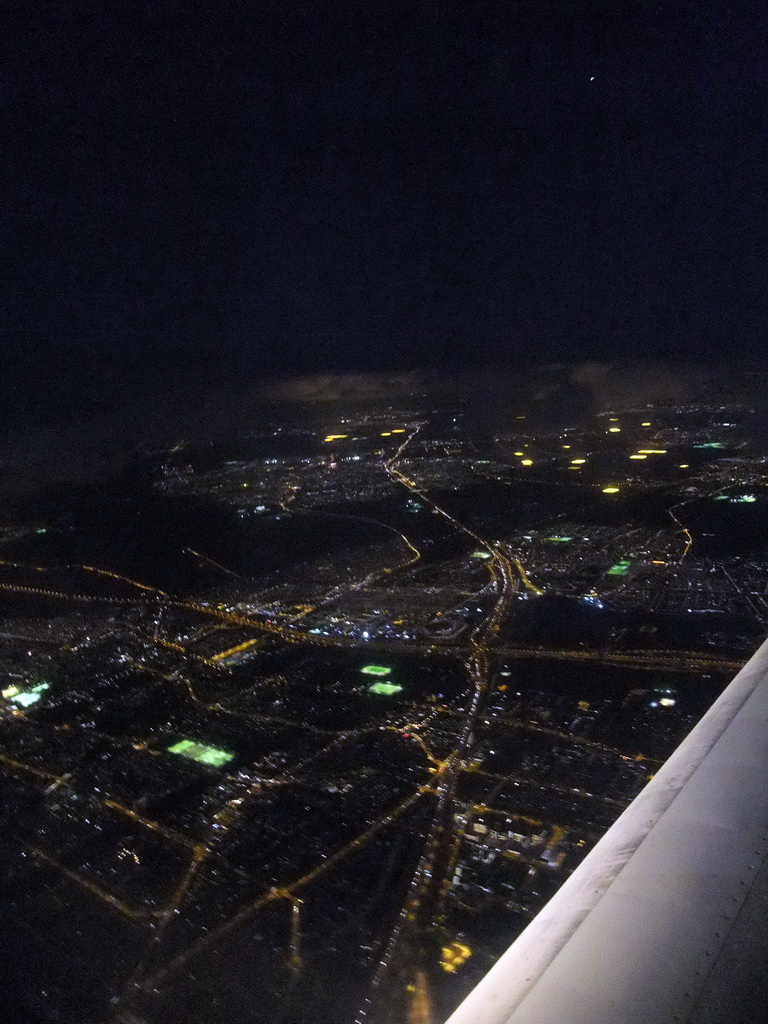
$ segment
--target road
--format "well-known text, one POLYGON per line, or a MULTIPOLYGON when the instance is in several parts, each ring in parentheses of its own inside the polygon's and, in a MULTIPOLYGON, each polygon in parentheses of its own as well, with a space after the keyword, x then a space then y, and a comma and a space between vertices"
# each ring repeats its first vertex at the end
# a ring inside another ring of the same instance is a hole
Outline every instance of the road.
MULTIPOLYGON (((174 599, 166 593, 126 577, 89 566, 69 566, 134 587, 143 593, 133 597, 98 596, 6 582, 0 588, 7 593, 57 600, 187 611, 218 620, 219 625, 242 627, 293 644, 388 653, 444 654, 463 659, 472 694, 461 714, 454 750, 438 758, 413 726, 411 741, 419 744, 427 758, 427 782, 306 873, 262 893, 180 953, 163 963, 162 937, 167 925, 179 910, 208 859, 217 857, 211 845, 193 841, 106 796, 101 801, 113 812, 131 819, 134 824, 187 848, 187 866, 162 906, 154 908, 130 907, 82 873, 73 871, 39 848, 30 851, 114 909, 130 917, 149 920, 152 938, 148 955, 131 980, 126 1000, 117 1008, 118 1017, 172 979, 192 960, 213 947, 275 900, 285 900, 291 915, 290 968, 301 971, 299 892, 419 804, 428 804, 431 811, 421 850, 396 921, 388 937, 369 992, 357 1016, 358 1024, 394 1020, 392 1012, 419 1024, 432 1024, 428 979, 436 964, 436 946, 441 942, 443 902, 461 841, 474 809, 457 799, 458 782, 463 773, 479 771, 473 761, 477 734, 492 687, 491 655, 508 659, 552 658, 606 663, 653 669, 735 672, 742 664, 702 652, 649 650, 607 651, 500 646, 499 635, 522 593, 541 595, 514 551, 480 536, 442 507, 397 465, 422 427, 415 428, 383 466, 391 477, 489 554, 486 563, 495 600, 485 617, 455 641, 362 643, 353 637, 312 635, 295 626, 305 613, 296 616, 293 623, 278 624, 255 620, 222 607, 174 599)), ((191 701, 213 714, 237 714, 233 709, 202 701, 180 669, 161 676, 172 685, 184 685, 191 701)), ((405 535, 395 531, 407 547, 406 560, 345 587, 364 588, 385 574, 414 564, 421 554, 405 535)), ((65 785, 66 779, 0 755, 7 769, 29 773, 46 784, 65 785)), ((361 729, 335 735, 324 748, 293 769, 293 778, 316 757, 360 735, 361 729)), ((248 639, 213 656, 208 662, 221 663, 258 642, 248 639)), ((155 638, 159 645, 185 659, 190 656, 183 646, 155 638)), ((48 568, 5 562, 5 567, 49 572, 48 568)), ((280 723, 274 716, 245 715, 252 718, 280 723)), ((551 787, 567 796, 581 791, 551 787)), ((320 600, 333 599, 340 588, 335 588, 320 600)), ((285 785, 289 778, 263 781, 285 785)))
POLYGON ((440 933, 440 914, 447 876, 461 838, 457 782, 471 760, 477 729, 492 684, 488 648, 496 640, 500 626, 510 614, 512 600, 521 584, 532 587, 519 562, 456 519, 396 468, 395 463, 415 435, 417 430, 403 442, 387 466, 388 471, 458 529, 469 534, 491 556, 487 563, 496 587, 497 597, 488 615, 471 630, 468 650, 464 663, 473 688, 455 749, 438 765, 431 789, 434 810, 426 838, 397 921, 391 933, 365 1001, 356 1018, 356 1024, 366 1024, 366 1019, 396 1019, 389 1015, 400 1012, 389 1005, 390 983, 405 997, 409 1019, 428 1023, 424 981, 434 964, 435 944, 440 933))

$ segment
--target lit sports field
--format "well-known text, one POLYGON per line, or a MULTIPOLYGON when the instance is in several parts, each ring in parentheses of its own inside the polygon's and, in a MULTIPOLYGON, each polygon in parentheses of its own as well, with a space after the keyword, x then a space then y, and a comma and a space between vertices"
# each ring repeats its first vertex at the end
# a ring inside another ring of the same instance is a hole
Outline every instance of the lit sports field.
POLYGON ((2 691, 2 697, 22 707, 27 707, 39 701, 43 693, 50 688, 48 683, 43 682, 32 688, 28 691, 23 691, 17 686, 10 686, 2 691))
POLYGON ((623 575, 627 574, 631 566, 631 561, 627 560, 622 560, 610 567, 607 572, 608 575, 623 575))
POLYGON ((390 696, 402 691, 403 687, 394 683, 386 682, 375 682, 368 688, 369 692, 374 694, 390 696))
POLYGON ((188 739, 184 739, 169 747, 168 751, 197 761, 204 764, 216 767, 220 767, 232 760, 234 755, 225 751, 188 739))

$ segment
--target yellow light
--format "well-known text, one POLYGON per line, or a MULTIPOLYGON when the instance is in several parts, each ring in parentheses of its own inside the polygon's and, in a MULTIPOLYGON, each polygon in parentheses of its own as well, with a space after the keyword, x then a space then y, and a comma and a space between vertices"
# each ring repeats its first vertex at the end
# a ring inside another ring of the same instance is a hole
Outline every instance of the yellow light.
POLYGON ((621 428, 617 427, 611 427, 610 429, 609 427, 609 432, 620 432, 621 428))
POLYGON ((533 461, 529 459, 525 459, 521 460, 521 465, 525 466, 529 466, 533 464, 533 461))
POLYGON ((580 470, 581 467, 577 465, 570 465, 568 468, 568 469, 573 470, 580 470))
POLYGON ((630 456, 630 459, 637 460, 643 460, 647 458, 647 455, 643 454, 635 454, 630 456))
POLYGON ((405 432, 405 428, 396 428, 392 430, 392 434, 399 433, 403 433, 405 432))
POLYGON ((324 439, 325 442, 330 442, 339 439, 343 439, 348 437, 350 435, 344 434, 328 434, 324 439))
POLYGON ((664 449, 639 449, 640 454, 664 454, 668 451, 664 449))
POLYGON ((472 954, 471 948, 463 943, 455 941, 448 946, 444 946, 441 951, 442 956, 439 962, 445 972, 452 973, 468 959, 472 954))
POLYGON ((612 417, 614 418, 610 418, 610 422, 618 422, 618 417, 612 417))
POLYGON ((680 464, 679 468, 689 468, 689 464, 680 464))
POLYGON ((388 432, 381 432, 381 435, 379 436, 386 437, 391 436, 392 432, 390 431, 388 432))
POLYGON ((522 452, 514 452, 513 454, 518 457, 521 457, 526 453, 522 452))
POLYGON ((619 488, 614 486, 603 487, 602 492, 605 493, 610 494, 619 492, 619 488))
POLYGON ((569 449, 572 447, 569 445, 562 445, 563 449, 569 449))
POLYGON ((575 465, 580 465, 586 463, 586 459, 582 458, 575 458, 571 460, 571 463, 575 465))
POLYGON ((644 427, 649 427, 651 426, 651 422, 643 422, 641 425, 644 427))

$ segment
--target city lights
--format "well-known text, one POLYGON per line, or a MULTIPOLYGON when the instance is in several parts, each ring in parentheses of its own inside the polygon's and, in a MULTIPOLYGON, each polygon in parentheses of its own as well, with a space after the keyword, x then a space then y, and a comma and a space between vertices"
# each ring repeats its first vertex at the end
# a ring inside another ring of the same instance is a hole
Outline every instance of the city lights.
MULTIPOLYGON (((229 926, 271 907, 280 928, 282 969, 318 988, 324 966, 309 951, 324 948, 338 918, 360 904, 376 908, 367 942, 390 950, 381 988, 401 1019, 424 1019, 430 994, 440 999, 472 972, 463 966, 483 942, 484 917, 461 911, 500 897, 532 915, 566 877, 672 750, 687 723, 676 689, 652 688, 660 677, 676 684, 678 673, 728 674, 761 627, 766 567, 760 555, 719 561, 699 541, 739 520, 758 537, 764 467, 746 446, 739 463, 710 451, 697 473, 670 480, 668 464, 653 455, 691 451, 692 429, 658 429, 657 448, 638 451, 634 409, 621 414, 626 445, 607 436, 619 432, 618 417, 584 420, 565 433, 537 432, 531 419, 524 435, 464 436, 457 416, 419 414, 422 427, 398 428, 418 411, 408 407, 357 404, 332 435, 333 458, 302 423, 274 427, 275 450, 261 434, 226 450, 185 448, 180 469, 163 452, 157 473, 158 505, 224 510, 185 552, 182 581, 153 561, 146 582, 75 559, 53 565, 4 562, 4 740, 0 768, 53 796, 22 823, 39 859, 109 915, 198 930, 200 935, 149 969, 193 977, 201 950, 235 949, 254 932, 229 926), (85 836, 84 855, 61 859, 58 835, 85 836), (738 621, 746 639, 722 641, 724 623, 738 621), (374 891, 368 880, 391 861, 386 888, 374 891), (590 683, 592 670, 611 683, 605 697, 590 683), (686 619, 685 647, 670 638, 679 619, 686 619), (264 863, 270 872, 256 888, 247 880, 264 863), (16 595, 24 604, 24 622, 10 614, 16 595), (414 857, 390 859, 387 850, 412 850, 414 857), (443 931, 460 918, 462 933, 443 931)), ((168 544, 182 545, 180 512, 170 522, 168 544)))

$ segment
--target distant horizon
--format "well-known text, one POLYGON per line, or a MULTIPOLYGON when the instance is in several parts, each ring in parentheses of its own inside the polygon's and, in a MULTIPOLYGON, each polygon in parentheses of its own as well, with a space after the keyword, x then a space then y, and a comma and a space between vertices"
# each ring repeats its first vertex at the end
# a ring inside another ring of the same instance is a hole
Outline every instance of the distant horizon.
MULTIPOLYGON (((23 493, 69 478, 81 480, 100 475, 111 465, 117 469, 136 449, 159 447, 184 437, 195 440, 223 438, 254 430, 283 408, 296 407, 297 425, 323 431, 326 412, 332 406, 375 404, 464 401, 477 430, 504 430, 519 413, 536 413, 538 426, 551 417, 579 417, 614 408, 694 399, 701 388, 711 385, 724 394, 736 381, 743 390, 749 376, 768 374, 768 362, 746 361, 740 366, 713 363, 685 364, 675 360, 579 360, 516 368, 501 365, 460 373, 427 366, 400 374, 388 371, 304 374, 259 383, 212 387, 203 395, 184 392, 135 395, 128 393, 87 411, 71 407, 47 418, 22 420, 0 432, 5 447, 0 462, 5 471, 1 486, 3 494, 23 493)), ((759 385, 748 388, 761 411, 768 400, 768 389, 759 385)), ((768 412, 762 415, 768 432, 768 412)))

